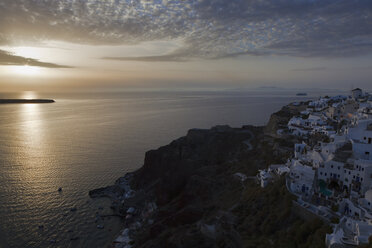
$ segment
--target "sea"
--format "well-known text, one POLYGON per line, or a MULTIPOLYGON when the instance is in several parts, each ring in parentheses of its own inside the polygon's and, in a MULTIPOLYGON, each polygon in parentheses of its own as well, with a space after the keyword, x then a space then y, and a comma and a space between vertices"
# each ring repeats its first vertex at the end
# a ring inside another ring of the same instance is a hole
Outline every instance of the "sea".
POLYGON ((257 90, 138 90, 111 92, 40 93, 36 92, 0 93, 0 98, 54 98, 56 103, 46 104, 0 104, 0 248, 73 247, 109 247, 113 239, 124 226, 119 217, 97 218, 97 216, 111 213, 109 199, 90 199, 88 194, 89 190, 113 184, 116 179, 142 166, 145 152, 167 144, 177 138, 186 134, 189 128, 209 128, 216 125, 225 124, 235 127, 246 125, 265 125, 271 114, 290 102, 312 99, 324 94, 324 92, 312 92, 306 96, 296 96, 296 91, 286 90, 259 89, 257 90), (102 225, 104 229, 98 229, 96 225, 102 225))

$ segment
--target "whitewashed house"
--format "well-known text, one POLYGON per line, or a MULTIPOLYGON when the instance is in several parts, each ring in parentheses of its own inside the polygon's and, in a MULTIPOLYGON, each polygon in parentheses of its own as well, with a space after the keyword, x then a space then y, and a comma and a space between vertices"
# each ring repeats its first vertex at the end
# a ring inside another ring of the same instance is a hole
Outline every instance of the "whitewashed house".
POLYGON ((372 189, 370 189, 365 192, 364 198, 361 198, 359 202, 362 207, 370 211, 372 211, 372 189))
POLYGON ((290 170, 286 165, 282 164, 273 164, 269 166, 268 171, 275 174, 280 176, 286 173, 290 172, 290 170))
POLYGON ((300 144, 295 144, 294 155, 294 157, 298 159, 299 158, 300 158, 304 155, 306 154, 307 150, 307 146, 304 142, 300 144))
POLYGON ((264 188, 273 180, 273 176, 272 175, 269 171, 265 170, 259 170, 259 172, 257 176, 257 179, 261 187, 264 188))
POLYGON ((294 117, 289 120, 288 124, 288 128, 290 132, 294 135, 301 136, 306 136, 313 133, 317 132, 317 130, 320 132, 329 134, 330 135, 336 133, 328 127, 327 129, 327 124, 322 115, 316 114, 310 114, 304 118, 302 117, 294 117))
POLYGON ((355 157, 361 159, 368 160, 372 160, 372 119, 367 119, 365 120, 359 120, 356 126, 348 129, 348 136, 352 142, 353 144, 353 152, 355 157))
POLYGON ((302 195, 308 196, 310 195, 313 189, 313 185, 314 181, 315 171, 312 167, 301 164, 298 160, 294 161, 290 168, 289 179, 290 177, 290 190, 295 193, 300 194, 304 194, 302 195))
POLYGON ((330 118, 338 120, 343 119, 348 119, 352 118, 353 114, 358 110, 359 106, 359 104, 355 101, 351 99, 341 102, 332 104, 332 106, 328 108, 325 112, 326 116, 330 118))
POLYGON ((356 224, 356 239, 358 244, 368 244, 369 242, 369 237, 371 236, 372 232, 372 225, 368 223, 362 221, 358 221, 356 224))
POLYGON ((343 181, 344 179, 344 173, 345 175, 344 166, 345 164, 341 162, 333 161, 335 160, 331 160, 326 162, 318 168, 318 179, 324 180, 324 181, 328 182, 332 180, 337 181, 343 181))
POLYGON ((363 95, 363 93, 361 89, 360 88, 356 88, 351 91, 353 99, 358 99, 362 97, 363 95))
POLYGON ((309 108, 314 111, 319 112, 325 110, 327 107, 328 109, 328 103, 330 99, 328 98, 320 98, 319 100, 313 101, 308 104, 308 108, 309 108))

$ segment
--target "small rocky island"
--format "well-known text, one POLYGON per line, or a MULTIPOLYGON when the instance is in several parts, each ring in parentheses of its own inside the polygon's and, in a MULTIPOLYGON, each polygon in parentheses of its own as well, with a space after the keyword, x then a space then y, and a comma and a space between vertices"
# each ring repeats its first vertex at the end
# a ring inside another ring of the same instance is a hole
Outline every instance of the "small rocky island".
POLYGON ((56 101, 52 99, 0 99, 0 104, 34 104, 49 103, 53 103, 56 101))

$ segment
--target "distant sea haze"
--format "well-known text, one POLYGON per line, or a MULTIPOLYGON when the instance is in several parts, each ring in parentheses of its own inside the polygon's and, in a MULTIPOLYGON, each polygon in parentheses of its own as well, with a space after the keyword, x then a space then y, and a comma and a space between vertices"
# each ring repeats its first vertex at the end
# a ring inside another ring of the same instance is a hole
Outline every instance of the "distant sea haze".
MULTIPOLYGON (((106 247, 121 228, 121 220, 114 218, 101 220, 96 214, 110 213, 108 199, 91 200, 88 196, 89 190, 111 184, 119 177, 140 167, 146 151, 169 143, 174 139, 184 135, 191 128, 209 128, 214 125, 227 124, 236 127, 249 124, 256 125, 265 125, 271 114, 290 102, 310 99, 318 96, 318 93, 305 96, 296 96, 296 91, 250 91, 242 92, 202 91, 105 93, 43 94, 33 93, 33 97, 55 99, 54 104, 32 104, 0 105, 0 220, 0 247, 106 247), (97 225, 104 225, 105 229, 97 229, 97 225), (62 191, 58 192, 60 186, 62 191)), ((22 94, 0 94, 0 98, 24 98, 22 94)))

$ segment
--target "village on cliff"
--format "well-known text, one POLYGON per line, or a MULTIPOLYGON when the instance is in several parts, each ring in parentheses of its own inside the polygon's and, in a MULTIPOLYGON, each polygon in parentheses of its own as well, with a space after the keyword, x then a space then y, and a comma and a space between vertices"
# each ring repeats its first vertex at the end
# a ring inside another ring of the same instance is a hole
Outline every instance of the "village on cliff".
POLYGON ((285 164, 271 165, 268 169, 259 171, 257 179, 261 186, 265 187, 281 175, 285 175, 287 190, 298 197, 294 203, 303 211, 322 219, 331 224, 334 233, 326 234, 326 247, 350 247, 368 243, 372 233, 372 95, 363 92, 360 88, 353 89, 350 96, 340 95, 332 97, 322 97, 317 100, 305 102, 297 102, 290 104, 301 109, 300 115, 292 117, 286 126, 277 131, 277 136, 292 135, 298 137, 301 143, 295 144, 293 157, 285 164))

